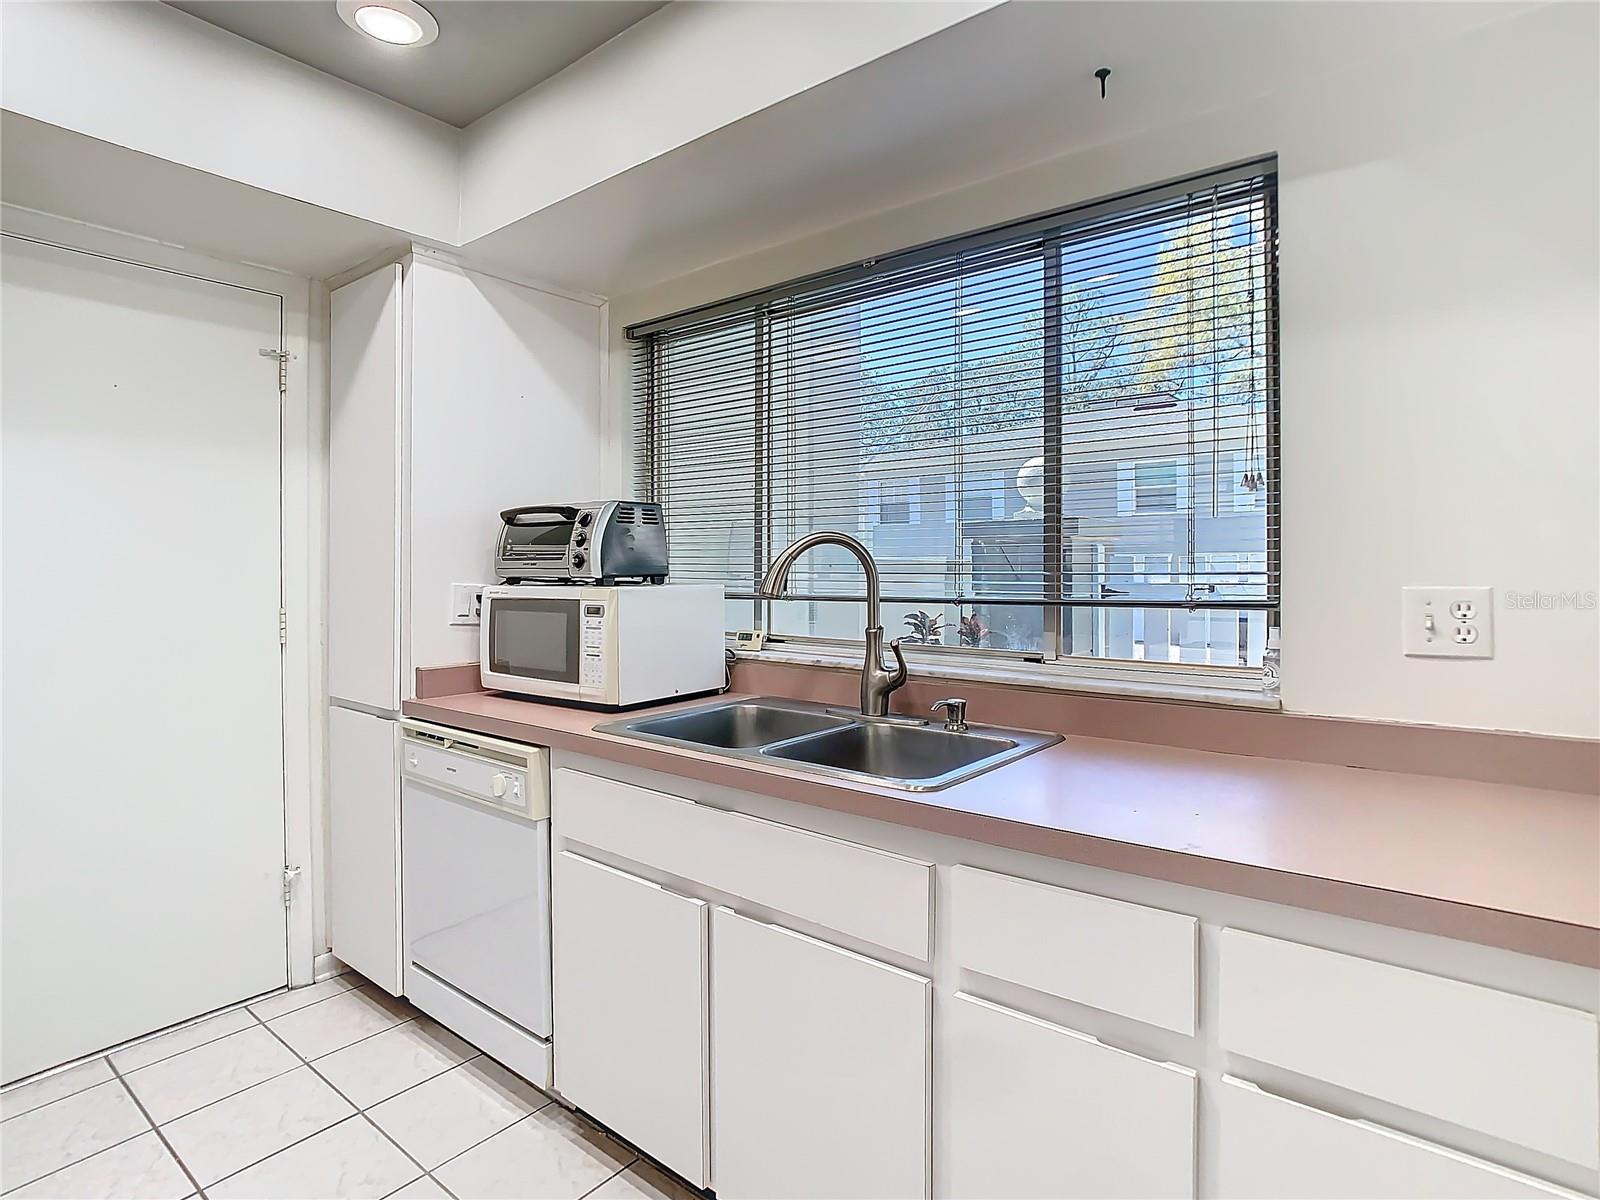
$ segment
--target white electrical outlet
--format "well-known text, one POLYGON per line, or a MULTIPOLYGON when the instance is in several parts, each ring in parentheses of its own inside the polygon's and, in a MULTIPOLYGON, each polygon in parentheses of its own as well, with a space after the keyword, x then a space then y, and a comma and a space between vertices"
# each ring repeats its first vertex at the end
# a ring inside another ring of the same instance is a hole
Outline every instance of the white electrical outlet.
POLYGON ((454 626, 475 626, 480 624, 482 590, 487 585, 455 583, 450 586, 450 612, 449 623, 454 626))
POLYGON ((1403 649, 1404 655, 1473 658, 1493 658, 1493 591, 1486 587, 1403 587, 1402 592, 1403 649))

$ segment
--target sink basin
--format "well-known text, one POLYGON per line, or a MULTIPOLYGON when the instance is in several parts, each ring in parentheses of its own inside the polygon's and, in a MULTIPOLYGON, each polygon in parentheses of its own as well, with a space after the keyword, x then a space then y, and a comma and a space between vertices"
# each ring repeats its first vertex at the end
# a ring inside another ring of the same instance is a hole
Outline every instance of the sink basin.
POLYGON ((1017 741, 982 734, 948 732, 944 729, 881 723, 863 723, 769 749, 766 756, 894 781, 922 782, 954 773, 1016 749, 1017 741))
POLYGON ((867 717, 806 702, 777 698, 722 702, 656 717, 634 717, 598 726, 597 731, 655 743, 700 749, 731 758, 914 791, 929 791, 947 787, 1060 741, 1059 735, 975 726, 965 732, 947 731, 938 725, 908 717, 867 717))
POLYGON ((629 732, 670 739, 700 746, 736 749, 758 748, 809 734, 850 728, 851 719, 822 713, 749 702, 739 702, 716 707, 629 723, 629 732))

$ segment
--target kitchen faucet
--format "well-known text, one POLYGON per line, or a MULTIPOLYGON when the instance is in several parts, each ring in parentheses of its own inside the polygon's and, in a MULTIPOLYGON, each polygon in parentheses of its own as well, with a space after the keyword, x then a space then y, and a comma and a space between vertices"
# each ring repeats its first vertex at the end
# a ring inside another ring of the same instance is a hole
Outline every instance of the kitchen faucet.
POLYGON ((760 587, 761 595, 772 598, 782 598, 790 570, 801 554, 819 545, 836 545, 848 550, 860 561, 866 577, 866 604, 865 653, 860 686, 860 709, 864 716, 888 716, 889 695, 906 682, 907 670, 899 639, 891 641, 890 646, 897 664, 893 670, 886 668, 882 662, 883 634, 879 611, 879 572, 871 554, 862 543, 847 534, 831 531, 818 531, 803 536, 784 549, 772 563, 760 587))

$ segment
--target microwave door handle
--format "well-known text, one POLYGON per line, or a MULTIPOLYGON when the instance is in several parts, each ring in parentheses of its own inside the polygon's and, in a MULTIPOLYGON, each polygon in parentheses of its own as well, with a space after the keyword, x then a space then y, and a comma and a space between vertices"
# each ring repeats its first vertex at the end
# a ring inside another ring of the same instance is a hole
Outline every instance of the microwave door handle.
POLYGON ((500 515, 502 522, 509 524, 520 524, 519 518, 525 515, 540 513, 553 514, 566 521, 574 521, 578 512, 577 508, 571 506, 549 505, 532 505, 503 510, 500 515))

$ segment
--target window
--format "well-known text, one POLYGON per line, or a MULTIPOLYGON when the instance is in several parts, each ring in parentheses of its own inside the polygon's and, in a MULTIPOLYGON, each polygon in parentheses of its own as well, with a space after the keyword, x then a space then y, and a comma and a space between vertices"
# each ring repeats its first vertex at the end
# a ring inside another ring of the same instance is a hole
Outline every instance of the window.
POLYGON ((1010 652, 1045 661, 1106 660, 1255 668, 1278 600, 1276 178, 1270 159, 923 247, 636 326, 636 439, 642 490, 668 508, 673 579, 719 581, 728 590, 730 628, 765 627, 772 635, 860 639, 865 589, 853 557, 824 547, 803 556, 790 577, 793 599, 771 603, 757 597, 758 581, 774 555, 798 536, 820 528, 848 529, 871 549, 882 571, 884 627, 933 647, 1010 652))
POLYGON ((1119 515, 1133 515, 1154 513, 1175 514, 1184 511, 1188 503, 1186 465, 1177 457, 1119 463, 1119 515))
POLYGON ((877 523, 881 525, 905 525, 913 522, 912 507, 913 503, 909 485, 904 480, 881 485, 877 523))

